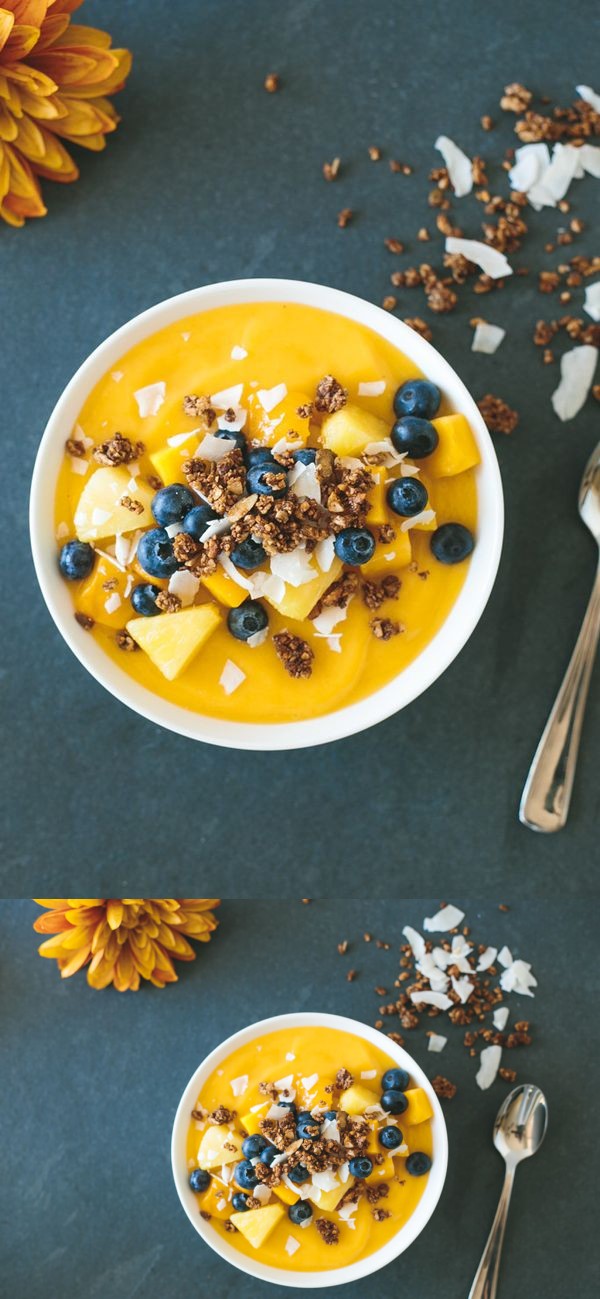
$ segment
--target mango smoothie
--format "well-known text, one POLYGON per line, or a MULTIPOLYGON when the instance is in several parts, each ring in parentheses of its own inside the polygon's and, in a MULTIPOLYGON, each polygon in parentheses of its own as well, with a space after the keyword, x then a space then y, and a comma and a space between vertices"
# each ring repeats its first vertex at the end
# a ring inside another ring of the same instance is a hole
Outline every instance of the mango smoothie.
POLYGON ((337 1269, 376 1251, 407 1222, 421 1198, 433 1159, 430 1098, 384 1052, 349 1032, 313 1027, 274 1031, 237 1049, 206 1079, 190 1117, 187 1146, 188 1180, 197 1197, 198 1211, 212 1230, 224 1236, 236 1249, 271 1266, 297 1272, 337 1269))
POLYGON ((161 697, 192 711, 240 722, 284 722, 319 716, 365 697, 395 677, 424 649, 447 617, 465 580, 477 521, 477 443, 465 417, 446 409, 443 396, 394 345, 351 319, 304 305, 265 302, 213 309, 178 321, 135 346, 94 387, 68 437, 56 492, 56 535, 61 573, 70 584, 81 635, 92 635, 121 670, 161 697))

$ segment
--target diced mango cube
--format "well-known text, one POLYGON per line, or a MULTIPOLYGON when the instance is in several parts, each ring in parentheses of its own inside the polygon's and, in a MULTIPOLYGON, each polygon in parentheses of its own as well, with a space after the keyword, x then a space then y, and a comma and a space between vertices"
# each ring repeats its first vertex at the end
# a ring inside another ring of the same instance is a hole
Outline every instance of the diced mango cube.
POLYGON ((85 614, 101 625, 117 628, 121 628, 131 612, 129 601, 125 596, 129 576, 104 557, 98 556, 92 572, 82 585, 76 599, 78 611, 85 614), (110 583, 110 589, 105 589, 105 583, 110 583))
POLYGON ((412 549, 409 531, 402 532, 400 526, 401 521, 399 517, 388 513, 386 520, 394 529, 395 536, 392 541, 384 543, 378 541, 373 557, 365 564, 361 566, 361 574, 370 577, 375 574, 382 576, 387 572, 395 573, 399 569, 406 567, 412 560, 412 549))
POLYGON ((279 602, 265 594, 264 598, 287 618, 298 620, 305 619, 320 598, 333 582, 337 580, 342 570, 342 562, 336 558, 328 572, 319 574, 312 580, 298 587, 287 584, 283 598, 279 602))
POLYGON ((260 1124, 261 1120, 265 1115, 267 1107, 267 1102, 258 1112, 250 1112, 240 1118, 240 1123, 244 1128, 248 1135, 257 1135, 260 1131, 260 1124))
POLYGON ((369 444, 389 438, 390 425, 366 410, 349 403, 341 409, 323 420, 321 436, 322 444, 340 456, 360 456, 369 444))
POLYGON ((207 604, 195 606, 172 613, 161 614, 152 618, 141 617, 130 620, 126 629, 140 647, 168 680, 175 680, 185 669, 222 620, 222 615, 214 604, 207 604))
POLYGON ((210 1170, 239 1160, 242 1143, 242 1138, 230 1129, 227 1124, 209 1126, 203 1134, 198 1151, 198 1166, 205 1170, 210 1170))
MULTIPOLYGON (((354 1183, 355 1179, 350 1177, 347 1182, 329 1191, 321 1191, 320 1198, 317 1195, 314 1201, 320 1211, 330 1212, 334 1210, 347 1191, 354 1183)), ((312 1195, 308 1198, 313 1199, 312 1195)))
POLYGON ((199 1197, 199 1202, 202 1212, 222 1220, 228 1219, 231 1211, 231 1206, 223 1187, 218 1186, 213 1180, 206 1192, 199 1197))
POLYGON ((406 1127, 405 1138, 405 1142, 408 1147, 410 1152, 419 1151, 429 1152, 431 1148, 431 1129, 429 1121, 425 1121, 421 1123, 416 1123, 406 1127))
POLYGON ((366 1180, 371 1183, 392 1178, 395 1174, 395 1168, 393 1159, 390 1154, 385 1154, 380 1147, 378 1153, 385 1155, 384 1156, 382 1163, 375 1164, 372 1172, 366 1180))
POLYGON ((369 468, 374 480, 372 491, 369 496, 369 507, 367 521, 367 526, 382 525, 389 522, 389 513, 386 502, 386 480, 389 471, 383 466, 374 466, 369 468))
POLYGON ((439 417, 431 421, 439 434, 439 442, 435 451, 427 457, 426 470, 435 477, 441 477, 458 474, 478 464, 480 460, 478 445, 466 417, 460 413, 439 417))
POLYGON ((285 1215, 285 1210, 281 1204, 269 1204, 258 1209, 248 1210, 231 1214, 231 1221, 253 1247, 257 1249, 261 1247, 272 1232, 285 1215))
POLYGON ((380 1096, 379 1094, 360 1084, 354 1084, 340 1094, 339 1107, 347 1113, 351 1115, 356 1115, 363 1114, 366 1108, 380 1103, 380 1096))
POLYGON ((403 1125, 411 1125, 423 1122, 433 1117, 433 1110, 426 1092, 421 1088, 414 1088, 409 1090, 405 1093, 408 1104, 407 1108, 401 1116, 401 1121, 403 1125))
POLYGON ((86 482, 78 502, 74 518, 78 540, 91 542, 154 525, 154 519, 149 506, 155 493, 149 486, 138 479, 133 480, 129 470, 125 466, 107 467, 98 468, 86 482), (142 505, 142 512, 135 513, 120 503, 124 497, 128 497, 142 505))
POLYGON ((178 482, 184 482, 182 467, 183 463, 193 455, 204 434, 201 430, 196 429, 190 432, 186 439, 175 447, 167 445, 152 453, 149 457, 154 469, 165 485, 169 485, 178 482))
POLYGON ((201 578, 202 583, 214 598, 214 599, 230 608, 239 607, 248 596, 248 591, 235 582, 222 568, 218 567, 214 573, 201 578))
POLYGON ((297 1202, 300 1198, 298 1194, 290 1190, 287 1186, 281 1183, 279 1185, 273 1188, 274 1192, 283 1203, 289 1206, 297 1202))

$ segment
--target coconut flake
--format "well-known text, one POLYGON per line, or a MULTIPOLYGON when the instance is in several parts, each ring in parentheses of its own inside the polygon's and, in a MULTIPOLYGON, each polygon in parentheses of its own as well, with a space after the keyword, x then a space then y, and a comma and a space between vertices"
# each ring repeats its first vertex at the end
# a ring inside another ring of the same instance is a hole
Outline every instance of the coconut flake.
POLYGON ((418 991, 410 994, 411 999, 415 1005, 420 1004, 424 1004, 433 1006, 442 1011, 446 1010, 454 1005, 450 997, 443 993, 439 992, 434 992, 418 991))
POLYGON ((600 321, 600 280, 586 287, 583 308, 590 317, 596 322, 600 321))
POLYGON ((445 248, 448 253, 462 253, 467 259, 480 267, 483 272, 493 279, 497 279, 512 274, 512 268, 504 255, 500 251, 477 240, 449 236, 445 240, 445 248))
POLYGON ((300 1248, 300 1242, 290 1235, 287 1239, 284 1248, 288 1255, 291 1256, 300 1248))
POLYGON ((503 1031, 506 1026, 509 1016, 509 1011, 508 1007, 502 1006, 494 1011, 493 1016, 493 1023, 495 1028, 499 1031, 503 1031))
MULTIPOLYGON (((298 444, 301 438, 297 437, 293 441, 286 437, 282 437, 270 448, 274 456, 281 454, 287 451, 294 451, 298 449, 298 444)), ((274 428, 281 422, 282 416, 278 421, 274 421, 272 425, 274 428)))
POLYGON ((497 955, 497 949, 493 947, 487 947, 484 952, 480 956, 476 968, 477 972, 482 972, 488 970, 495 960, 497 955))
POLYGON ((70 461, 71 471, 79 475, 84 475, 87 471, 89 467, 89 462, 82 457, 75 456, 71 456, 70 461))
POLYGON ((563 422, 574 418, 585 403, 592 384, 598 356, 598 349, 590 345, 580 345, 565 353, 561 359, 561 379, 551 398, 554 411, 563 422))
POLYGON ((236 409, 240 404, 244 385, 241 383, 215 393, 211 395, 210 400, 215 407, 225 410, 232 408, 236 409))
POLYGON ((584 100, 592 106, 597 113, 600 113, 600 95, 595 92, 591 87, 584 85, 577 85, 576 90, 577 94, 584 100))
POLYGON ((164 380, 148 385, 135 391, 133 395, 137 403, 140 416, 143 418, 156 415, 164 402, 166 393, 166 385, 164 380))
POLYGON ((349 1164, 347 1160, 338 1168, 337 1173, 339 1180, 342 1185, 346 1184, 348 1180, 350 1175, 349 1170, 349 1164))
POLYGON ((227 554, 221 553, 219 556, 219 562, 229 577, 240 586, 251 593, 253 593, 254 585, 254 581, 245 576, 233 563, 227 554))
POLYGON ((428 1041, 428 1049, 430 1052, 439 1053, 443 1050, 447 1042, 447 1037, 432 1032, 429 1036, 428 1041))
POLYGON ((235 439, 231 438, 220 438, 213 434, 207 433, 196 449, 195 457, 214 462, 220 460, 235 448, 235 439))
POLYGON ((500 986, 505 991, 533 997, 534 995, 532 988, 537 987, 537 980, 531 972, 531 964, 521 960, 515 960, 502 974, 500 980, 500 986))
POLYGON ((268 624, 265 627, 254 633, 246 640, 246 644, 252 649, 258 648, 265 642, 268 637, 268 624))
POLYGON ((302 586, 311 581, 318 575, 311 562, 311 558, 307 553, 305 545, 299 545, 292 551, 271 556, 270 567, 272 574, 280 578, 287 584, 295 588, 302 586))
POLYGON ((280 603, 284 598, 286 590, 286 585, 283 579, 273 574, 262 571, 256 571, 248 587, 254 599, 266 598, 276 605, 280 603))
POLYGON ((321 502, 321 488, 315 463, 305 464, 298 462, 288 474, 288 486, 293 494, 299 497, 321 502))
POLYGON ((416 930, 409 926, 405 926, 402 931, 403 936, 406 938, 411 948, 416 959, 419 960, 425 955, 425 941, 421 935, 416 930))
POLYGON ((353 1220, 357 1210, 357 1204, 348 1203, 337 1210, 337 1216, 350 1227, 355 1229, 355 1223, 353 1220))
POLYGON ((227 419, 225 415, 217 417, 217 427, 221 430, 233 433, 238 432, 244 428, 246 422, 247 414, 246 410, 239 407, 235 410, 233 419, 227 419))
POLYGON ((181 533, 184 529, 182 521, 178 521, 170 524, 165 525, 165 530, 169 538, 172 539, 181 533))
POLYGON ((335 1120, 326 1120, 321 1127, 321 1138, 325 1140, 339 1142, 340 1138, 339 1123, 335 1120))
POLYGON ((192 605, 200 585, 198 577, 189 569, 184 568, 176 571, 170 578, 168 585, 168 591, 179 598, 183 607, 192 605))
POLYGON ((268 414, 283 401, 289 391, 285 383, 280 383, 269 389, 259 389, 256 395, 264 410, 268 414))
POLYGON ((327 1192, 336 1189, 339 1185, 339 1181, 336 1175, 331 1170, 326 1170, 322 1172, 317 1172, 312 1175, 312 1184, 318 1189, 327 1192))
POLYGON ((239 345, 235 345, 232 349, 230 354, 231 360, 242 360, 248 357, 248 353, 246 349, 239 345))
POLYGON ((296 1057, 294 1053, 292 1052, 288 1052, 285 1057, 286 1061, 291 1062, 295 1061, 296 1057))
POLYGON ((246 679, 246 675, 238 666, 228 659, 225 664, 219 680, 219 682, 227 696, 233 693, 242 683, 246 679))
POLYGON ((434 521, 436 517, 436 511, 430 508, 426 508, 416 515, 412 517, 404 519, 400 526, 402 531, 406 532, 420 524, 427 524, 434 521))
POLYGON ((473 991, 473 985, 468 977, 458 978, 452 975, 452 986, 454 991, 458 996, 461 1004, 465 1004, 469 999, 473 991))
POLYGON ((330 637, 334 627, 340 622, 346 619, 348 610, 347 606, 343 608, 339 606, 331 606, 324 609, 316 618, 312 620, 316 632, 322 636, 330 637))
POLYGON ((221 1180, 228 1184, 232 1179, 234 1169, 232 1164, 225 1164, 221 1166, 219 1177, 220 1176, 221 1180))
POLYGON ((513 958, 510 950, 506 945, 498 952, 498 963, 502 965, 505 969, 509 967, 513 964, 513 958))
POLYGON ((274 1103, 270 1107, 267 1112, 265 1117, 268 1119, 281 1119, 289 1114, 289 1109, 285 1106, 274 1103))
POLYGON ((546 143, 531 143, 518 148, 515 152, 515 162, 509 173, 509 179, 512 190, 528 193, 531 188, 540 182, 545 172, 550 165, 550 152, 546 143))
POLYGON ((120 594, 116 591, 113 591, 104 602, 104 607, 107 613, 112 614, 120 607, 122 602, 120 594))
POLYGON ((275 1088, 279 1091, 286 1091, 290 1089, 292 1085, 294 1074, 290 1074, 274 1082, 275 1088))
POLYGON ((194 436, 198 436, 203 430, 200 428, 189 431, 173 435, 167 439, 167 445, 173 448, 178 448, 194 436))
POLYGON ((386 391, 386 380, 378 380, 376 381, 361 381, 358 385, 358 397, 376 397, 381 395, 386 391))
POLYGON ((111 372, 111 377, 113 381, 117 383, 121 381, 124 376, 124 372, 118 370, 114 370, 116 371, 111 372))
POLYGON ((406 457, 406 452, 401 453, 396 450, 390 438, 387 438, 369 443, 364 449, 363 456, 368 457, 381 457, 380 463, 385 467, 393 467, 403 461, 406 457))
POLYGON ((319 567, 322 572, 329 572, 335 559, 335 538, 329 535, 318 542, 313 553, 319 567))
POLYGON ((487 354, 491 354, 495 353, 506 335, 506 331, 501 327, 484 322, 477 324, 474 333, 472 344, 472 351, 487 354))
POLYGON ((231 525, 227 518, 219 518, 210 521, 200 536, 200 541, 204 543, 214 536, 222 535, 230 531, 231 525))
POLYGON ((241 1097, 247 1089, 249 1079, 249 1075, 242 1075, 237 1077, 230 1082, 231 1089, 234 1097, 241 1097))
POLYGON ((442 135, 435 141, 435 148, 441 152, 454 190, 454 194, 457 198, 465 196, 471 192, 473 185, 472 162, 451 138, 442 135))
POLYGON ((368 1080, 373 1078, 377 1076, 377 1070, 366 1070, 361 1072, 360 1076, 362 1080, 368 1080))
POLYGON ((481 1090, 486 1090, 491 1086, 497 1075, 501 1060, 502 1054, 502 1048, 497 1045, 491 1045, 482 1050, 480 1058, 480 1067, 476 1076, 476 1081, 481 1090))
POLYGON ((554 206, 564 198, 573 179, 582 176, 582 165, 579 156, 579 150, 568 144, 557 143, 554 147, 551 163, 543 172, 539 181, 529 188, 528 198, 533 207, 539 209, 545 206, 554 206))
POLYGON ((458 927, 464 919, 464 913, 460 909, 453 905, 447 905, 430 918, 425 918, 424 923, 424 929, 428 932, 447 932, 458 927))
POLYGON ((56 530, 56 540, 58 541, 62 540, 69 535, 69 530, 68 525, 64 522, 60 522, 56 530))
POLYGON ((271 1199, 271 1192, 268 1186, 259 1183, 252 1191, 254 1198, 258 1199, 263 1207, 271 1199))
POLYGON ((578 150, 580 164, 584 171, 596 178, 600 178, 600 147, 588 144, 584 144, 578 150))
POLYGON ((314 1073, 311 1075, 306 1077, 302 1077, 300 1081, 305 1091, 310 1092, 319 1081, 319 1073, 314 1073))

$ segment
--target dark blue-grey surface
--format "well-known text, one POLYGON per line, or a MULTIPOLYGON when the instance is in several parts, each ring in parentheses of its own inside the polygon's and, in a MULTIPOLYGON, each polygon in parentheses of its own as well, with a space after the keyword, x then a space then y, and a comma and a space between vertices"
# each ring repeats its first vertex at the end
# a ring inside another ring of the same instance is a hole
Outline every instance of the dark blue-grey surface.
MULTIPOLYGON (((591 702, 569 829, 554 838, 534 837, 516 823, 516 808, 527 767, 577 633, 594 571, 594 547, 575 515, 578 479, 597 434, 597 409, 591 401, 574 424, 560 425, 549 406, 558 367, 544 367, 530 337, 536 317, 556 315, 560 304, 537 294, 534 271, 558 261, 541 250, 563 219, 553 210, 531 217, 537 235, 514 260, 531 266, 532 277, 484 299, 467 291, 456 314, 432 317, 435 341, 478 396, 491 389, 519 408, 521 426, 511 439, 497 438, 507 502, 507 539, 498 583, 485 616, 467 648, 443 678, 409 709, 370 732, 328 748, 285 755, 241 755, 194 745, 138 719, 96 685, 63 645, 42 603, 29 560, 26 515, 30 473, 42 428, 65 383, 95 344, 133 314, 172 293, 225 277, 272 274, 324 281, 379 301, 389 289, 389 271, 427 256, 439 264, 440 245, 416 243, 417 227, 435 222, 426 202, 428 170, 440 161, 432 145, 441 130, 495 160, 514 139, 508 118, 497 135, 480 132, 479 115, 496 109, 503 85, 517 77, 558 101, 570 102, 575 82, 595 83, 594 0, 581 0, 566 12, 557 0, 411 4, 403 0, 203 0, 90 0, 82 20, 103 24, 136 54, 131 82, 117 100, 124 119, 103 156, 83 156, 76 186, 45 186, 50 216, 20 231, 0 230, 5 621, 2 671, 9 734, 2 751, 7 808, 2 863, 5 892, 23 891, 25 881, 85 880, 85 889, 161 888, 168 860, 171 889, 201 866, 205 887, 241 893, 276 879, 278 892, 328 888, 360 895, 369 885, 371 865, 365 858, 365 819, 378 830, 378 887, 410 889, 417 869, 421 887, 437 891, 440 857, 447 887, 495 887, 527 877, 529 887, 573 891, 590 884, 594 862, 600 733, 597 693, 591 702), (497 357, 471 355, 469 317, 481 313, 509 330, 497 357), (342 178, 328 186, 321 177, 321 164, 337 154, 344 160, 342 178), (387 235, 406 241, 406 257, 394 259, 382 246, 387 235), (283 77, 281 94, 266 95, 262 79, 272 69, 283 77), (390 155, 415 165, 410 178, 389 173, 390 155), (356 209, 355 223, 341 232, 334 218, 344 205, 356 209), (379 143, 387 157, 375 166, 366 155, 368 144, 379 143), (263 809, 278 814, 264 833, 263 809)), ((591 220, 598 184, 590 178, 573 186, 573 212, 591 220)), ((476 236, 482 209, 472 201, 455 215, 476 236)), ((428 314, 420 293, 403 292, 401 315, 428 314)), ((590 229, 568 252, 594 250, 590 229)), ((580 290, 568 310, 580 310, 580 290)))
MULTIPOLYGON (((434 901, 284 903, 275 909, 271 901, 226 903, 221 909, 221 929, 174 986, 125 994, 90 991, 82 974, 61 983, 55 964, 38 958, 31 924, 38 911, 30 902, 0 903, 0 1046, 3 1122, 0 1204, 2 1293, 8 1299, 194 1299, 211 1294, 223 1299, 265 1299, 290 1293, 243 1277, 214 1255, 196 1236, 177 1200, 170 1169, 169 1144, 174 1112, 187 1081, 204 1056, 230 1033, 267 1015, 303 1009, 343 1013, 372 1024, 377 1016, 376 984, 393 988, 403 924, 420 925, 439 905, 434 901), (387 953, 363 942, 364 930, 392 945, 387 953), (338 956, 336 943, 345 938, 351 943, 347 957, 338 956), (349 966, 359 971, 352 985, 344 977, 349 966)), ((594 1259, 597 1192, 597 1046, 594 1026, 598 994, 596 943, 585 902, 518 903, 508 914, 474 900, 464 905, 474 940, 510 946, 514 954, 529 961, 539 982, 535 999, 508 997, 512 1023, 524 1016, 532 1022, 533 1046, 505 1054, 505 1063, 517 1068, 519 1081, 535 1081, 547 1093, 550 1115, 548 1138, 540 1153, 517 1172, 499 1299, 593 1299, 600 1279, 594 1259)), ((455 1099, 444 1105, 450 1140, 449 1178, 432 1222, 408 1252, 369 1283, 348 1286, 347 1298, 465 1299, 502 1186, 502 1164, 491 1143, 492 1122, 508 1084, 498 1082, 485 1094, 474 1083, 477 1065, 462 1045, 463 1031, 437 1022, 450 1037, 442 1056, 426 1052, 425 1027, 406 1035, 407 1046, 431 1078, 440 1071, 459 1085, 455 1099)))

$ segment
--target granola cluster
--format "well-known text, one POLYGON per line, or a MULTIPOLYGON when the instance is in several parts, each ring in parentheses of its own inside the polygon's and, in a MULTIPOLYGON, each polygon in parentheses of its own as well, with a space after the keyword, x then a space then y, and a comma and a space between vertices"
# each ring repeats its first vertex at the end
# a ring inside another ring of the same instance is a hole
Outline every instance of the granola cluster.
POLYGON ((134 442, 117 431, 112 438, 94 448, 93 457, 98 464, 106 466, 115 466, 130 463, 140 457, 145 452, 145 444, 140 441, 134 442))

